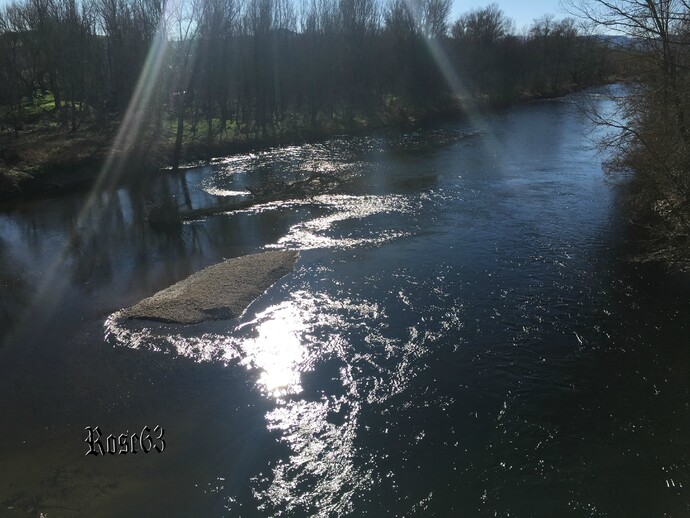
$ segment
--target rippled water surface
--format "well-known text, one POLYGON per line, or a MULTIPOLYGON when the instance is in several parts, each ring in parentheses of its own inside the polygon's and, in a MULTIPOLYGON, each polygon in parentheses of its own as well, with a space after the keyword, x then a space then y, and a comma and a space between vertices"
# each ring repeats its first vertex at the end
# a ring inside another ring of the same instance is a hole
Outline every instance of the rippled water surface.
POLYGON ((690 515, 689 300, 688 279, 626 262, 628 230, 615 185, 606 180, 592 142, 602 134, 577 107, 589 100, 603 110, 613 109, 606 97, 593 92, 516 107, 468 122, 353 137, 216 159, 208 166, 95 195, 83 193, 10 205, 0 215, 1 307, 0 389, 3 420, 0 445, 0 502, 10 516, 42 511, 48 517, 81 515, 244 516, 684 516, 690 515), (117 311, 221 259, 269 249, 300 249, 297 267, 253 303, 239 319, 190 326, 122 321, 117 311), (315 171, 327 171, 349 179, 336 193, 266 204, 235 213, 220 213, 166 232, 154 232, 145 221, 147 206, 173 195, 184 209, 212 206, 243 197, 266 181, 299 179, 315 171), (168 449, 156 455, 85 457, 85 425, 118 434, 158 424, 165 428, 168 449), (94 196, 93 210, 83 211, 88 196, 94 196))

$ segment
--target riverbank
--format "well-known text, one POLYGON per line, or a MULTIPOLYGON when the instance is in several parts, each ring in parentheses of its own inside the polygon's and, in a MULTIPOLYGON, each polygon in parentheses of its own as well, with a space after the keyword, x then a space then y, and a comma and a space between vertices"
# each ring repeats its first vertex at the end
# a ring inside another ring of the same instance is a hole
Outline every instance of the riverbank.
MULTIPOLYGON (((40 119, 26 125, 20 132, 0 134, 0 199, 22 198, 41 193, 67 191, 87 186, 95 180, 107 161, 118 164, 120 178, 134 177, 150 171, 170 168, 174 146, 172 122, 160 131, 145 131, 132 147, 125 149, 111 148, 121 121, 84 125, 73 132, 40 119)), ((444 120, 461 120, 467 115, 469 105, 474 110, 489 112, 517 104, 566 95, 592 86, 569 85, 556 91, 534 93, 526 91, 514 99, 498 99, 486 97, 464 101, 449 99, 431 106, 415 107, 392 103, 374 113, 349 115, 321 121, 312 127, 298 117, 272 129, 264 136, 236 129, 210 139, 201 135, 207 132, 198 125, 187 128, 182 150, 181 163, 192 164, 204 163, 215 157, 259 150, 277 146, 301 144, 319 141, 337 134, 356 134, 382 128, 404 128, 444 120)))
POLYGON ((686 222, 690 220, 690 209, 679 200, 671 198, 661 201, 655 198, 656 192, 651 191, 637 176, 630 180, 622 194, 625 212, 628 216, 626 229, 627 239, 633 245, 629 252, 631 260, 638 263, 661 263, 671 272, 679 274, 686 282, 690 280, 690 241, 689 230, 686 222))

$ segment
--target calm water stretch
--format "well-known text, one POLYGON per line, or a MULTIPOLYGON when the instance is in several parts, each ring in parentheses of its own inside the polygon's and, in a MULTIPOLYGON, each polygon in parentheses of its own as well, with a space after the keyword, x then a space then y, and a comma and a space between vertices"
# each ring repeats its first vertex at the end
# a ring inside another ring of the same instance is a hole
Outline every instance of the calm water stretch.
POLYGON ((577 107, 586 100, 611 111, 603 90, 510 108, 500 113, 403 132, 383 132, 225 158, 181 174, 161 173, 148 181, 104 193, 85 192, 4 205, 0 214, 0 413, 0 516, 690 516, 690 447, 689 371, 690 283, 684 278, 627 262, 629 230, 618 202, 620 188, 605 179, 592 141, 602 134, 577 107), (121 322, 112 314, 205 267, 226 258, 269 249, 300 249, 296 270, 278 281, 238 319, 188 326, 121 322), (187 223, 178 231, 154 232, 146 222, 147 207, 172 196, 185 208, 205 207, 247 195, 247 189, 276 178, 291 179, 314 170, 327 170, 351 178, 337 194, 270 204, 187 223), (122 455, 86 456, 86 426, 98 426, 104 435, 135 434, 158 425, 165 429, 165 451, 122 455))

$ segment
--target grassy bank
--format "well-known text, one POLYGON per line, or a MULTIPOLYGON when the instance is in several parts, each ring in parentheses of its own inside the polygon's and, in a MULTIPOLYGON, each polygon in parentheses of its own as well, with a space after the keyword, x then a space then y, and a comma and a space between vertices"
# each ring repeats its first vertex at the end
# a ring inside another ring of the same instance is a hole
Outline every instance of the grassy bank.
MULTIPOLYGON (((125 169, 125 175, 152 171, 171 166, 177 121, 167 120, 157 130, 146 126, 131 146, 125 149, 113 149, 121 120, 100 121, 81 125, 74 131, 57 121, 55 111, 44 111, 28 118, 16 129, 3 131, 0 135, 0 198, 26 196, 32 193, 71 188, 92 181, 98 174, 109 155, 125 169)), ((373 114, 335 114, 331 118, 317 120, 314 125, 298 116, 291 116, 262 132, 230 122, 223 129, 218 119, 209 120, 185 122, 181 163, 206 161, 213 157, 238 153, 274 146, 316 141, 335 134, 360 132, 388 126, 399 126, 440 117, 460 117, 462 113, 458 106, 447 105, 413 109, 394 106, 373 114)), ((28 102, 24 114, 31 113, 36 107, 28 102)))
MULTIPOLYGON (((83 123, 74 131, 59 121, 55 110, 45 103, 45 99, 38 99, 24 106, 25 121, 17 128, 0 132, 0 199, 30 196, 36 193, 74 189, 92 182, 98 175, 109 156, 117 163, 124 177, 149 173, 170 166, 173 153, 176 124, 175 120, 166 120, 158 129, 144 128, 131 146, 125 149, 114 149, 114 143, 121 121, 115 120, 83 123)), ((440 120, 461 120, 465 115, 468 102, 461 102, 457 99, 447 99, 427 106, 410 106, 392 99, 378 110, 370 113, 334 113, 332 117, 317 119, 314 124, 299 115, 290 116, 268 128, 265 133, 233 123, 226 124, 222 129, 219 119, 208 120, 199 120, 185 123, 181 163, 198 163, 207 161, 214 157, 252 151, 280 145, 288 145, 318 141, 336 134, 354 134, 384 128, 404 128, 440 120)), ((472 108, 488 112, 516 103, 564 95, 580 89, 574 84, 556 91, 542 92, 526 92, 512 99, 481 98, 471 100, 472 108)))

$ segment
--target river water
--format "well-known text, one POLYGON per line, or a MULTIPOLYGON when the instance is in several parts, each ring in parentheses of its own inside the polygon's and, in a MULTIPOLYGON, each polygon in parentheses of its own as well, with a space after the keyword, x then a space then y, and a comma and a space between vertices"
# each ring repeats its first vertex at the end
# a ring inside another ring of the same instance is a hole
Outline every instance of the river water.
POLYGON ((687 278, 629 262, 629 232, 618 200, 621 187, 605 178, 593 142, 603 134, 580 109, 586 104, 613 111, 603 89, 514 107, 501 112, 402 132, 383 132, 218 159, 209 165, 177 174, 165 173, 102 192, 82 192, 4 205, 0 214, 0 415, 0 516, 326 516, 686 516, 690 514, 689 285, 687 278), (212 263, 266 249, 300 249, 295 272, 282 278, 235 320, 187 326, 120 322, 116 312, 212 263), (172 196, 186 208, 206 207, 246 195, 247 189, 278 178, 289 180, 318 169, 350 178, 337 193, 259 206, 237 213, 215 215, 163 232, 150 229, 146 208, 172 196), (86 456, 86 425, 117 435, 161 425, 167 448, 162 453, 86 456))

